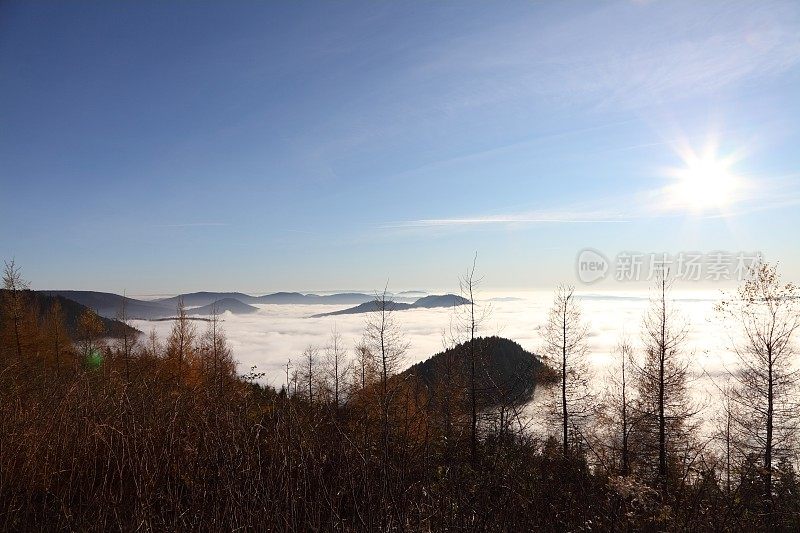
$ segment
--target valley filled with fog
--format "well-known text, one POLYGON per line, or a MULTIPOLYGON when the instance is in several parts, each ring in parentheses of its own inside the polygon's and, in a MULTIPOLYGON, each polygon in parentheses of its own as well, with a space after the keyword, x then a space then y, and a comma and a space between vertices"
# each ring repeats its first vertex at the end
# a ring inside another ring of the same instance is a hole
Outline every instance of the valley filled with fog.
MULTIPOLYGON (((310 344, 324 349, 335 327, 350 350, 362 338, 367 314, 340 315, 316 318, 311 316, 340 309, 348 306, 256 304, 257 312, 238 316, 226 311, 221 317, 240 374, 247 374, 254 366, 256 372, 264 372, 262 382, 279 388, 285 381, 285 366, 288 360, 299 363, 302 351, 310 344)), ((622 335, 626 335, 636 347, 640 346, 642 320, 649 303, 647 292, 584 292, 579 293, 584 319, 589 325, 589 359, 593 372, 593 383, 598 390, 603 389, 614 359, 613 352, 622 335)), ((706 394, 715 388, 708 377, 719 373, 726 361, 731 361, 729 333, 715 312, 713 307, 723 293, 719 291, 677 291, 673 293, 675 309, 689 327, 684 355, 697 379, 690 385, 696 399, 703 402, 706 394)), ((554 295, 551 291, 487 292, 476 297, 476 303, 488 311, 478 333, 482 336, 498 335, 513 340, 529 351, 540 354, 541 344, 538 328, 543 325, 554 295)), ((434 309, 410 309, 393 313, 410 345, 404 361, 406 368, 441 351, 450 334, 456 310, 449 308, 434 309)), ((134 320, 132 324, 147 335, 154 327, 161 340, 166 339, 173 322, 134 320)), ((196 320, 195 325, 199 334, 207 323, 196 320)))

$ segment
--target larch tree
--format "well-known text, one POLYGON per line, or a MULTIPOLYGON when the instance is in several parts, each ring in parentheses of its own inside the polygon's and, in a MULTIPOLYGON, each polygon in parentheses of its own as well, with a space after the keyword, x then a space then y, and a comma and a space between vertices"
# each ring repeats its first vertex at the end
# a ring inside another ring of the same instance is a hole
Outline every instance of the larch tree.
POLYGON ((177 307, 177 315, 173 322, 171 331, 166 344, 167 357, 172 361, 176 368, 176 379, 180 379, 183 375, 184 370, 184 366, 192 356, 196 334, 196 330, 194 325, 189 318, 183 299, 180 297, 177 307))
POLYGON ((349 371, 350 364, 347 360, 347 353, 341 335, 334 325, 329 341, 324 350, 325 358, 324 362, 327 387, 332 404, 337 411, 340 406, 346 389, 345 385, 349 371))
POLYGON ((319 377, 318 373, 319 359, 319 349, 315 346, 309 345, 304 350, 301 356, 300 380, 302 379, 305 393, 310 406, 313 407, 314 403, 315 390, 318 388, 318 383, 319 377))
POLYGON ((138 342, 137 335, 130 326, 130 320, 127 311, 127 298, 124 291, 117 314, 117 321, 122 324, 120 336, 118 340, 118 344, 117 349, 123 359, 126 381, 130 381, 130 360, 138 342))
POLYGON ((105 326, 97 313, 91 309, 87 308, 81 314, 78 319, 78 334, 83 357, 91 364, 99 363, 99 352, 102 347, 101 340, 105 332, 105 326))
POLYGON ((52 357, 55 363, 56 371, 56 375, 60 374, 61 364, 61 356, 64 351, 69 349, 71 344, 69 335, 65 327, 63 310, 59 299, 55 297, 45 317, 45 332, 49 349, 52 350, 52 357))
POLYGON ((206 375, 210 374, 212 387, 215 393, 221 396, 224 390, 225 382, 233 375, 234 367, 231 350, 227 344, 227 339, 218 310, 218 306, 215 302, 211 308, 211 313, 201 339, 201 345, 203 349, 204 369, 206 375))
POLYGON ((644 356, 635 369, 638 399, 635 407, 636 425, 634 432, 642 456, 656 459, 649 462, 655 472, 656 484, 663 492, 667 491, 670 455, 686 449, 691 419, 696 412, 690 401, 687 388, 690 377, 685 349, 688 327, 671 300, 671 289, 673 284, 668 268, 660 268, 657 273, 652 296, 643 321, 643 332, 644 356))
POLYGON ((457 337, 454 343, 467 342, 468 346, 467 354, 468 382, 468 392, 470 415, 470 456, 473 469, 478 465, 478 393, 478 366, 481 355, 479 351, 480 346, 476 339, 477 335, 482 324, 486 319, 489 312, 488 308, 480 306, 476 302, 477 291, 482 280, 476 273, 477 252, 471 266, 459 279, 460 296, 468 301, 464 306, 455 307, 457 337))
POLYGON ((800 419, 800 404, 798 400, 798 383, 800 379, 796 358, 796 338, 800 322, 800 289, 791 283, 783 283, 775 265, 762 262, 755 265, 736 293, 725 298, 716 308, 733 328, 732 345, 739 364, 730 371, 732 386, 727 394, 732 404, 731 420, 744 454, 760 457, 765 515, 770 520, 774 507, 774 473, 779 462, 790 458, 796 447, 796 436, 800 419))
POLYGON ((396 385, 390 383, 390 379, 400 370, 404 356, 408 348, 408 344, 403 337, 402 331, 394 313, 395 304, 390 298, 386 287, 382 292, 377 293, 373 302, 373 308, 367 315, 365 323, 365 338, 372 353, 376 356, 379 372, 379 400, 381 416, 382 462, 384 481, 384 496, 388 498, 388 465, 390 454, 390 417, 395 393, 396 385))
POLYGON ((144 353, 149 357, 156 359, 161 355, 162 350, 162 346, 157 333, 156 328, 151 328, 151 330, 147 337, 144 353))
POLYGON ((605 435, 606 443, 612 454, 610 470, 622 476, 628 476, 631 472, 631 456, 630 437, 634 425, 633 408, 634 397, 631 382, 631 368, 634 349, 628 337, 623 337, 615 347, 613 355, 614 359, 609 369, 609 385, 606 389, 603 413, 609 433, 605 435))
POLYGON ((576 298, 574 287, 561 285, 556 290, 553 302, 545 323, 540 329, 543 342, 543 352, 559 376, 559 396, 551 410, 551 417, 557 420, 561 428, 562 452, 565 457, 569 455, 571 442, 579 442, 582 437, 583 428, 592 411, 591 401, 592 397, 589 387, 589 370, 586 359, 588 352, 587 340, 589 332, 588 324, 584 321, 581 307, 576 298))
POLYGON ((3 280, 3 288, 7 291, 3 302, 4 306, 4 314, 11 322, 11 329, 17 360, 22 362, 22 352, 23 318, 25 310, 25 293, 29 288, 29 283, 22 278, 21 270, 13 260, 4 263, 3 280))
POLYGON ((365 390, 370 385, 374 383, 378 380, 379 371, 377 361, 375 355, 370 347, 367 339, 363 339, 355 345, 354 358, 350 367, 351 371, 351 395, 356 392, 365 390))
POLYGON ((370 403, 369 398, 371 386, 378 382, 380 373, 377 358, 370 347, 368 339, 364 338, 355 346, 354 358, 351 365, 351 376, 349 397, 356 400, 356 407, 360 414, 360 423, 362 454, 366 461, 367 454, 370 420, 370 403))

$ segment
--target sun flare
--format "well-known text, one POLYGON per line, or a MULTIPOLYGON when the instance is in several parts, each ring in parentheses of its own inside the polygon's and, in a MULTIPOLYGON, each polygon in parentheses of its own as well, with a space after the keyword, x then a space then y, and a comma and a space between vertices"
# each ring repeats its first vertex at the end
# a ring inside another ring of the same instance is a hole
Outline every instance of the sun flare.
POLYGON ((693 212, 722 211, 732 206, 740 188, 740 180, 731 170, 733 158, 720 158, 714 150, 708 150, 704 153, 700 154, 690 151, 681 155, 685 165, 680 168, 671 169, 670 174, 674 181, 667 189, 668 200, 672 207, 676 209, 693 212))

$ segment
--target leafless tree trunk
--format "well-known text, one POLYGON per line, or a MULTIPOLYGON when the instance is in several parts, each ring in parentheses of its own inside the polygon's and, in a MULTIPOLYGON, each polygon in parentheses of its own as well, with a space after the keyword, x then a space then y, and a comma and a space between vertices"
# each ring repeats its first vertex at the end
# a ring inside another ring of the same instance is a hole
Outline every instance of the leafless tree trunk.
MULTIPOLYGON (((643 337, 646 352, 642 366, 637 368, 639 396, 639 408, 642 417, 655 422, 657 457, 656 480, 663 493, 667 491, 668 480, 668 457, 671 441, 677 446, 685 436, 684 427, 693 413, 687 398, 688 363, 682 359, 682 350, 687 334, 687 325, 680 320, 669 299, 672 282, 669 276, 669 269, 663 268, 656 274, 655 293, 650 302, 650 307, 644 316, 643 337)), ((647 433, 653 426, 645 424, 647 433)))
POLYGON ((188 316, 187 310, 181 297, 178 302, 176 320, 174 320, 172 330, 169 338, 167 342, 167 352, 170 357, 174 359, 177 367, 176 378, 180 379, 182 375, 184 362, 190 354, 195 338, 195 328, 188 316))
POLYGON ((380 372, 380 391, 382 451, 381 457, 382 479, 382 492, 385 503, 393 506, 394 494, 392 490, 390 475, 390 432, 391 426, 390 419, 396 385, 390 385, 390 380, 399 370, 408 345, 404 340, 399 324, 395 321, 394 310, 394 302, 390 299, 386 287, 383 292, 377 294, 373 303, 375 308, 368 314, 366 321, 365 337, 371 349, 379 358, 380 372))
POLYGON ((736 294, 723 300, 717 308, 720 313, 736 325, 732 344, 738 359, 738 367, 729 373, 734 385, 729 393, 735 415, 732 420, 746 453, 759 454, 763 462, 763 491, 765 516, 771 522, 774 507, 773 496, 773 474, 776 462, 787 457, 795 448, 795 437, 800 419, 798 397, 798 381, 800 377, 795 360, 795 336, 800 325, 800 290, 791 283, 782 283, 776 267, 765 263, 759 263, 754 267, 736 294))
POLYGON ((480 355, 479 345, 476 339, 478 331, 488 315, 489 309, 479 305, 476 301, 477 292, 482 279, 477 276, 476 271, 477 253, 475 253, 471 267, 459 279, 460 296, 466 299, 467 303, 454 309, 457 320, 457 331, 452 343, 468 342, 468 392, 470 415, 470 455, 472 467, 477 467, 478 461, 478 442, 479 438, 478 417, 478 391, 477 374, 480 355))
POLYGON ((129 328, 130 324, 127 312, 127 299, 124 291, 123 294, 119 310, 117 314, 117 320, 123 324, 120 341, 120 348, 122 353, 125 369, 125 377, 126 381, 130 382, 130 358, 136 342, 136 337, 131 335, 129 328))
POLYGON ((589 401, 591 397, 588 385, 588 367, 585 360, 589 349, 586 342, 589 332, 588 325, 584 323, 581 310, 574 293, 574 287, 560 285, 556 291, 554 301, 545 324, 540 330, 544 343, 543 351, 553 363, 560 376, 560 408, 556 412, 561 426, 562 440, 562 451, 565 457, 569 455, 570 439, 570 432, 579 433, 579 429, 589 415, 590 409, 589 401))
POLYGON ((319 355, 318 354, 319 351, 317 347, 313 346, 309 346, 303 351, 302 358, 303 363, 302 372, 302 378, 306 387, 309 406, 313 407, 314 401, 314 390, 318 376, 316 375, 319 355))
POLYGON ((331 333, 329 344, 325 347, 325 369, 329 386, 331 398, 335 411, 338 411, 344 391, 344 383, 349 371, 349 366, 346 360, 346 352, 343 345, 342 337, 334 327, 331 333))
POLYGON ((379 356, 382 418, 382 427, 384 455, 388 456, 389 440, 389 417, 392 392, 389 388, 389 380, 399 369, 408 345, 403 339, 401 330, 395 319, 394 312, 394 302, 390 299, 386 287, 383 292, 376 294, 374 302, 374 310, 367 316, 365 335, 373 351, 379 356))
POLYGON ((220 397, 223 394, 226 380, 233 372, 233 364, 231 358, 231 350, 227 345, 225 332, 222 326, 217 304, 213 303, 206 330, 203 335, 203 343, 206 353, 206 359, 210 359, 210 367, 212 378, 213 388, 220 397))
POLYGON ((617 346, 615 352, 619 359, 616 365, 611 369, 612 396, 611 400, 612 414, 612 420, 616 427, 617 436, 612 435, 612 446, 614 441, 619 441, 619 474, 627 477, 631 472, 630 448, 629 441, 632 424, 630 408, 631 402, 631 394, 629 380, 629 367, 630 361, 633 356, 633 348, 628 340, 623 338, 617 346))
POLYGON ((155 328, 152 328, 148 336, 146 349, 149 355, 155 359, 160 356, 162 347, 160 342, 155 328))

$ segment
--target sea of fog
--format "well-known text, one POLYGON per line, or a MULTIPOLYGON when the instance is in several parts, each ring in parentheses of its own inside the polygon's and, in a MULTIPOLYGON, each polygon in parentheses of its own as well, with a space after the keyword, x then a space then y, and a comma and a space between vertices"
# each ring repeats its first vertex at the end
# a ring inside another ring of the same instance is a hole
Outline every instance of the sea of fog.
MULTIPOLYGON (((285 380, 285 366, 288 360, 299 362, 302 351, 309 345, 325 346, 334 328, 341 334, 346 345, 352 348, 362 337, 366 315, 360 314, 315 318, 309 316, 347 307, 331 305, 257 305, 258 312, 246 315, 223 314, 224 327, 240 373, 248 373, 253 367, 264 374, 263 382, 279 387, 285 380)), ((730 335, 714 311, 714 306, 722 294, 718 291, 686 291, 673 293, 674 305, 688 325, 688 336, 685 347, 685 355, 696 378, 692 385, 693 395, 702 403, 714 404, 714 377, 732 360, 730 335)), ((579 293, 584 318, 589 325, 590 362, 596 387, 602 388, 613 369, 613 352, 622 335, 626 335, 634 344, 640 346, 643 315, 648 306, 648 292, 624 292, 604 293, 585 291, 579 293)), ((487 313, 480 330, 480 335, 498 335, 512 339, 528 350, 538 353, 541 347, 539 329, 544 322, 553 297, 553 292, 532 291, 528 292, 483 292, 475 301, 486 308, 487 313)), ((413 309, 394 313, 410 346, 405 358, 406 367, 441 351, 445 334, 451 327, 454 309, 413 309)), ((134 321, 134 326, 147 333, 154 328, 163 340, 168 335, 172 322, 134 321)), ((194 323, 200 331, 206 325, 199 321, 194 323)))

